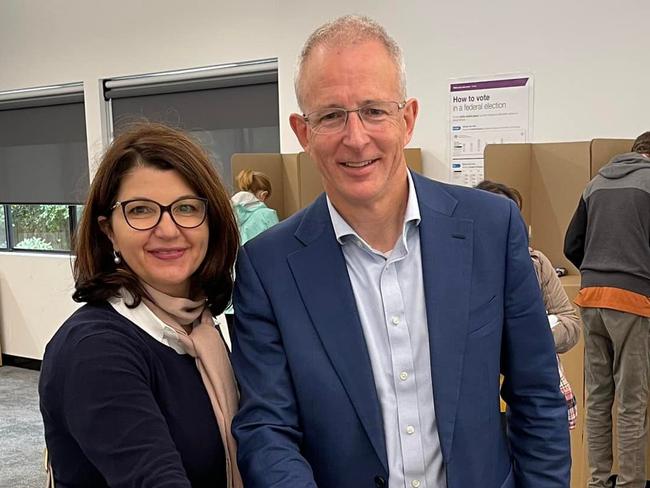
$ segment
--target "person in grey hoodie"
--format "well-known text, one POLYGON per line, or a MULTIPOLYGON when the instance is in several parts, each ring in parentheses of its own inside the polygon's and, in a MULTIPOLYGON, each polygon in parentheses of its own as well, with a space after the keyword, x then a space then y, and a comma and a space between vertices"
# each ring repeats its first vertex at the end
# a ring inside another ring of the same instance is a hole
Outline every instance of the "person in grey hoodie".
POLYGON ((585 340, 585 382, 587 394, 586 428, 590 474, 589 488, 606 488, 612 470, 612 408, 616 392, 618 411, 617 427, 618 431, 619 470, 616 485, 631 488, 646 487, 645 467, 647 434, 646 412, 649 398, 650 354, 650 130, 635 139, 631 152, 616 156, 587 184, 567 231, 564 244, 564 254, 581 271, 581 289, 575 301, 581 308, 585 340))

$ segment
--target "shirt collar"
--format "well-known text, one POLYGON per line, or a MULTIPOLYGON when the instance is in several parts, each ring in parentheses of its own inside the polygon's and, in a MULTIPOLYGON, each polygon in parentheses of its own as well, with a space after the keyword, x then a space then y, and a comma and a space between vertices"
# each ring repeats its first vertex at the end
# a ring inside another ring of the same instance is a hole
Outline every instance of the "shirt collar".
MULTIPOLYGON (((348 236, 355 237, 368 246, 367 244, 345 220, 336 209, 331 202, 327 195, 327 204, 334 231, 338 242, 343 245, 349 238, 348 236)), ((409 224, 419 226, 421 219, 416 191, 410 171, 407 171, 408 185, 408 194, 407 205, 404 217, 404 230, 409 224)))
MULTIPOLYGON (((161 320, 142 302, 135 308, 129 308, 121 295, 108 300, 111 305, 116 311, 129 320, 152 337, 163 344, 170 347, 179 354, 184 354, 186 353, 179 339, 176 331, 161 320)), ((129 293, 122 290, 123 295, 129 293)))

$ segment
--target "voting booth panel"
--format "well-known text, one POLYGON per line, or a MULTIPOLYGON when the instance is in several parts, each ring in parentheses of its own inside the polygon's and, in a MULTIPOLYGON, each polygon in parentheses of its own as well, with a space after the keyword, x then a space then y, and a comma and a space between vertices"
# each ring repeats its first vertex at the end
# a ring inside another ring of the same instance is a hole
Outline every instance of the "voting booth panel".
MULTIPOLYGON (((566 268, 568 274, 560 279, 569 298, 573 301, 580 288, 580 273, 563 255, 564 235, 586 185, 614 155, 631 151, 632 139, 595 139, 590 141, 557 143, 496 144, 486 146, 484 154, 484 178, 516 188, 522 195, 523 203, 522 214, 529 227, 531 247, 542 251, 554 266, 566 268)), ((571 487, 585 487, 588 480, 587 450, 585 432, 584 342, 581 334, 580 342, 570 351, 561 356, 563 367, 574 392, 578 405, 578 416, 576 428, 571 435, 572 456, 573 462, 571 487)), ((615 461, 613 473, 618 469, 615 461)))

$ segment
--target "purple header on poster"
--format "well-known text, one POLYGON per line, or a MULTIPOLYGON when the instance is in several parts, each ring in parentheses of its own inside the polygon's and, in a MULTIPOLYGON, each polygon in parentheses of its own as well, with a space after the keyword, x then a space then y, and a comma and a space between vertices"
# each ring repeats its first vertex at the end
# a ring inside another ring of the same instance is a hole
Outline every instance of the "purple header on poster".
POLYGON ((451 92, 476 90, 485 89, 503 88, 525 86, 529 78, 525 78, 505 79, 499 80, 456 83, 450 85, 451 92))

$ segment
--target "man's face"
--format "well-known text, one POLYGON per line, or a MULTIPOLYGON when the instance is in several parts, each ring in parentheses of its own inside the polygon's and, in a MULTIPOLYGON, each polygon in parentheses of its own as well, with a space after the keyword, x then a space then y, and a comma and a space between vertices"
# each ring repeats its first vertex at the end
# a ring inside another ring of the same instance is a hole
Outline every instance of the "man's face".
MULTIPOLYGON (((357 113, 350 113, 345 128, 334 134, 316 134, 300 115, 293 113, 290 119, 292 127, 304 149, 317 164, 327 194, 339 210, 357 206, 366 206, 382 201, 394 201, 390 196, 402 194, 406 187, 406 165, 402 149, 410 140, 417 113, 417 101, 412 99, 392 117, 378 125, 363 124, 357 113)), ((318 46, 312 52, 303 69, 302 88, 305 114, 331 107, 354 109, 371 102, 383 101, 402 102, 397 68, 385 48, 380 42, 372 40, 341 47, 318 46)))

